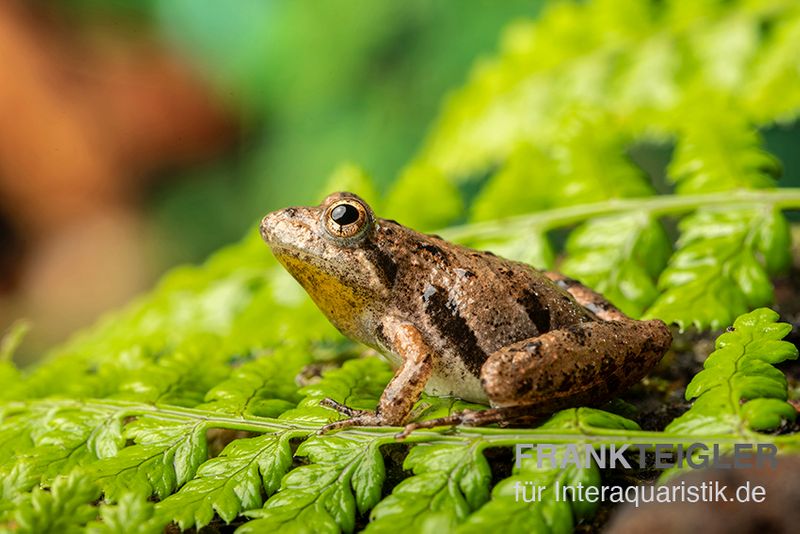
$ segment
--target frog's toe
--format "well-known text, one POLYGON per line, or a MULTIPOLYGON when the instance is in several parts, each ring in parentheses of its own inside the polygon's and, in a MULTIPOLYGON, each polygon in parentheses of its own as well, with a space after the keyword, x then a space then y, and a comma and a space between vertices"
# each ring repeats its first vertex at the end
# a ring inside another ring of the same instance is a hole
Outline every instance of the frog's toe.
POLYGON ((344 429, 355 425, 352 419, 344 419, 344 420, 333 422, 326 425, 322 427, 317 431, 317 435, 322 435, 332 431, 344 429))
POLYGON ((466 411, 439 418, 418 422, 416 422, 405 425, 403 431, 395 435, 395 438, 399 440, 403 440, 415 430, 445 426, 452 427, 463 423, 465 413, 470 411, 466 409, 466 411))
POLYGON ((330 398, 325 398, 320 401, 319 405, 331 409, 332 409, 346 416, 353 418, 370 413, 369 411, 352 408, 346 405, 342 404, 335 400, 330 398))
POLYGON ((352 417, 330 423, 322 427, 317 433, 322 434, 335 430, 342 430, 350 427, 365 426, 381 426, 385 423, 373 412, 358 410, 356 415, 352 417))

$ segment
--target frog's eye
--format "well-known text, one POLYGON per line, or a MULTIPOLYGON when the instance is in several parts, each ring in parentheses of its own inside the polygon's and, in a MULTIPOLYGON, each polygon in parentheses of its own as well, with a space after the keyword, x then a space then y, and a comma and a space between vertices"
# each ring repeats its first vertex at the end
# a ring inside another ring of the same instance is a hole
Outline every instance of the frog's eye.
POLYGON ((334 237, 349 238, 356 236, 367 228, 370 221, 370 217, 366 208, 362 203, 354 199, 343 199, 332 204, 326 211, 324 218, 325 229, 334 237))

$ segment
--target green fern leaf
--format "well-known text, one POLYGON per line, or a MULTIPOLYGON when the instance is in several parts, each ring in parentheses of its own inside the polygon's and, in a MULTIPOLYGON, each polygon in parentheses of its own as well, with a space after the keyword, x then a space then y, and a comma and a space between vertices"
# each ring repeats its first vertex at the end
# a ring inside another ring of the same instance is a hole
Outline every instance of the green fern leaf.
POLYGON ((411 450, 404 463, 404 468, 412 470, 414 474, 397 485, 391 493, 374 508, 366 532, 424 531, 428 529, 450 530, 489 499, 488 487, 491 477, 490 469, 483 454, 480 440, 468 445, 418 445, 411 450))
POLYGON ((464 203, 460 192, 442 172, 434 167, 419 164, 407 167, 395 182, 384 201, 385 211, 382 216, 399 220, 404 225, 421 230, 431 230, 444 227, 457 221, 464 213, 464 203))
POLYGON ((166 521, 158 517, 155 513, 155 506, 152 502, 133 493, 127 493, 120 498, 118 503, 114 504, 102 503, 99 508, 99 520, 93 521, 88 524, 86 530, 87 534, 157 534, 163 532, 166 521))
POLYGON ((771 430, 777 428, 783 420, 794 420, 796 413, 794 407, 787 403, 787 385, 785 375, 772 365, 798 358, 797 348, 789 342, 781 340, 791 331, 791 325, 777 322, 778 314, 771 310, 762 308, 737 318, 731 331, 722 334, 716 341, 716 349, 704 363, 704 370, 697 374, 686 388, 686 400, 696 399, 690 410, 675 420, 665 430, 676 434, 711 435, 730 433, 738 434, 749 428, 755 430, 771 430))
POLYGON ((773 29, 770 33, 766 43, 753 62, 752 75, 745 81, 742 99, 749 115, 755 120, 761 123, 766 123, 776 120, 787 122, 796 117, 800 108, 800 73, 797 68, 797 51, 800 47, 800 9, 795 2, 788 2, 789 9, 776 18, 773 29))
POLYGON ((174 353, 147 363, 141 368, 133 372, 119 386, 120 392, 119 397, 130 401, 171 404, 181 406, 195 406, 201 403, 208 390, 215 384, 220 382, 229 372, 229 368, 222 362, 208 359, 201 351, 174 353))
POLYGON ((27 534, 54 533, 75 534, 84 532, 84 526, 96 517, 97 511, 91 502, 98 498, 100 491, 90 480, 77 473, 56 478, 49 490, 37 488, 20 499, 12 516, 14 526, 13 531, 27 534))
POLYGON ((567 257, 560 270, 598 291, 631 316, 638 317, 655 300, 659 293, 656 287, 656 279, 666 264, 671 248, 669 241, 659 222, 644 213, 633 213, 625 215, 593 219, 571 233, 566 244, 567 257))
POLYGON ((247 516, 258 518, 240 527, 239 532, 262 532, 275 530, 295 532, 306 530, 318 532, 350 532, 354 531, 356 512, 364 513, 378 503, 385 475, 383 459, 378 448, 388 439, 379 437, 356 439, 352 437, 327 436, 310 438, 298 448, 297 455, 307 457, 311 464, 294 469, 283 479, 279 492, 268 500, 263 509, 250 511, 247 516))
POLYGON ((522 235, 513 235, 507 238, 485 239, 476 240, 468 243, 470 247, 482 250, 488 250, 501 257, 512 260, 523 262, 541 269, 551 268, 555 261, 553 248, 547 236, 541 231, 531 228, 529 232, 522 235))
POLYGON ((244 414, 267 417, 276 417, 287 410, 295 407, 298 401, 302 398, 295 383, 295 378, 301 371, 303 367, 312 361, 308 351, 294 348, 282 348, 271 354, 264 354, 254 361, 248 362, 233 370, 229 378, 219 383, 207 392, 204 403, 197 408, 239 415, 244 414))
POLYGON ((168 420, 143 417, 129 423, 125 429, 125 438, 133 440, 135 444, 124 448, 115 456, 103 459, 91 465, 88 471, 100 484, 107 498, 115 502, 123 495, 130 492, 143 496, 155 495, 164 499, 189 480, 193 478, 198 467, 207 457, 206 425, 202 422, 172 422, 168 420))
POLYGON ((122 439, 119 435, 117 424, 109 419, 109 414, 83 410, 79 403, 68 402, 58 408, 38 406, 22 410, 6 418, 0 427, 0 475, 11 477, 4 487, 5 497, 15 498, 21 491, 26 491, 39 482, 47 484, 59 475, 69 473, 75 468, 90 464, 97 459, 96 454, 113 454, 121 445, 122 439))
MULTIPOLYGON (((561 486, 567 485, 600 486, 600 472, 596 465, 589 468, 578 468, 571 464, 563 468, 544 461, 539 468, 536 453, 525 451, 533 457, 523 460, 520 467, 515 467, 512 476, 501 481, 493 488, 491 500, 468 518, 457 531, 466 534, 495 531, 551 533, 572 533, 577 519, 592 516, 597 505, 589 501, 567 500, 557 498, 554 493, 557 481, 561 486), (535 486, 544 486, 541 500, 522 502, 521 488, 525 488, 529 499, 535 486)), ((539 429, 565 430, 614 429, 635 430, 639 428, 634 422, 604 411, 586 408, 579 408, 560 411, 542 425, 539 429)), ((554 453, 556 462, 560 462, 565 450, 557 447, 554 453)), ((576 436, 576 443, 580 443, 580 438, 576 436)))
POLYGON ((771 303, 774 294, 768 274, 783 267, 789 260, 789 233, 786 221, 779 211, 768 209, 706 209, 683 219, 680 224, 682 234, 678 242, 678 249, 659 279, 659 288, 662 292, 645 316, 660 318, 667 322, 674 322, 684 328, 692 324, 699 328, 717 329, 731 324, 735 318, 751 309, 771 303))
POLYGON ((718 95, 709 94, 699 97, 702 102, 685 110, 686 114, 694 115, 694 119, 683 126, 680 138, 667 174, 675 184, 677 192, 681 194, 707 193, 742 188, 770 188, 776 185, 775 179, 780 173, 780 165, 774 157, 761 148, 762 142, 758 132, 747 125, 741 117, 729 110, 718 110, 708 104, 707 100, 714 100, 718 95))
POLYGON ((420 401, 416 404, 412 413, 414 421, 420 421, 431 420, 443 417, 466 410, 477 410, 486 409, 485 405, 478 404, 465 401, 456 397, 434 397, 423 393, 420 401))
POLYGON ((4 391, 13 390, 15 385, 21 379, 20 372, 14 364, 12 360, 13 355, 27 333, 30 327, 29 323, 22 321, 17 321, 0 337, 0 390, 4 391))
POLYGON ((175 494, 168 497, 157 505, 158 514, 174 521, 183 529, 192 527, 201 528, 210 523, 216 512, 225 522, 230 522, 243 511, 261 507, 263 491, 269 496, 276 491, 283 476, 291 464, 292 455, 289 443, 292 433, 264 434, 253 438, 235 440, 226 447, 219 456, 205 462, 198 468, 195 476, 175 494))
POLYGON ((611 128, 608 116, 570 117, 559 136, 557 146, 546 151, 522 144, 511 153, 500 170, 493 174, 473 203, 471 216, 475 220, 503 219, 510 216, 559 207, 616 198, 639 197, 653 195, 653 190, 642 174, 625 155, 621 139, 615 136, 599 133, 611 128))
POLYGON ((527 144, 517 146, 500 168, 492 175, 471 204, 471 219, 477 221, 498 219, 556 207, 560 201, 552 179, 557 173, 558 168, 555 159, 547 152, 527 144))
POLYGON ((297 408, 283 413, 281 419, 320 425, 330 422, 332 417, 338 418, 339 414, 333 410, 319 405, 322 399, 329 398, 356 409, 374 410, 385 387, 391 378, 392 372, 387 363, 380 359, 373 357, 346 361, 341 367, 324 373, 323 378, 315 384, 304 387, 299 391, 306 396, 299 404, 297 408))

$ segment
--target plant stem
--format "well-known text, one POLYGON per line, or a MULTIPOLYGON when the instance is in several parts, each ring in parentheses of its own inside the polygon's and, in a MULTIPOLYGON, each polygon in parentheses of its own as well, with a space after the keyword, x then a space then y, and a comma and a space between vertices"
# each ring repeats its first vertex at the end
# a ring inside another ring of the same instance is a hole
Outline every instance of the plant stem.
MULTIPOLYGON (((481 448, 541 443, 558 444, 581 442, 588 443, 625 445, 642 444, 690 445, 694 443, 715 444, 730 446, 739 443, 773 443, 780 449, 800 449, 800 442, 796 435, 780 436, 750 432, 739 434, 729 434, 698 436, 673 435, 662 432, 584 427, 578 428, 564 428, 505 429, 470 427, 460 427, 438 431, 430 430, 417 430, 406 438, 403 443, 471 444, 479 441, 481 448)), ((315 433, 320 425, 291 423, 278 419, 243 415, 237 416, 169 405, 165 406, 109 399, 88 399, 83 401, 63 400, 47 400, 16 404, 16 408, 22 408, 25 404, 56 407, 71 407, 108 412, 115 417, 143 416, 161 419, 191 421, 202 421, 210 428, 222 428, 260 433, 291 432, 298 437, 315 433)), ((336 433, 343 438, 376 439, 388 443, 396 441, 394 437, 401 429, 397 427, 350 428, 336 433)))
POLYGON ((686 213, 702 208, 715 206, 752 208, 762 206, 787 210, 800 209, 800 188, 782 188, 770 190, 741 190, 718 193, 691 195, 666 195, 626 199, 617 199, 596 203, 577 205, 483 223, 474 223, 445 229, 438 233, 447 239, 459 241, 473 239, 498 237, 516 231, 535 230, 541 232, 578 223, 590 218, 630 212, 647 214, 655 217, 686 213))

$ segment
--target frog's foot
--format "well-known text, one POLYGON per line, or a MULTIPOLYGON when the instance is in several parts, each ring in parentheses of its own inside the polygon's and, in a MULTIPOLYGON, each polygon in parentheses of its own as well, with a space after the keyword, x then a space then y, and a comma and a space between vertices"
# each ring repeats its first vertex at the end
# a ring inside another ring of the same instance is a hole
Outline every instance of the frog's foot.
POLYGON ((445 426, 455 426, 459 425, 472 426, 482 426, 495 423, 505 423, 525 417, 531 416, 531 407, 527 406, 516 406, 512 407, 491 408, 484 410, 467 410, 439 418, 426 421, 411 423, 405 426, 404 430, 395 436, 398 440, 405 439, 412 432, 419 429, 430 428, 445 426))
POLYGON ((338 430, 354 426, 381 426, 381 421, 375 412, 366 410, 355 409, 340 403, 330 398, 326 398, 320 401, 320 405, 335 410, 349 418, 328 424, 322 427, 317 433, 322 434, 335 430, 338 430))

